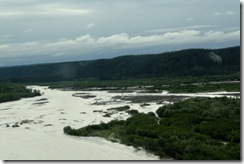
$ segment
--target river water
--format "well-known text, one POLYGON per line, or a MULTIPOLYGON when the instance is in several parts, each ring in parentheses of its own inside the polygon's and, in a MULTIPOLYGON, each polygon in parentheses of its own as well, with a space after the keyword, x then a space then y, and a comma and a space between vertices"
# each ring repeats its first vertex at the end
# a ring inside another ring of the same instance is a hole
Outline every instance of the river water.
POLYGON ((109 108, 129 105, 132 109, 136 109, 140 112, 155 112, 159 106, 166 104, 171 103, 168 99, 160 103, 150 102, 148 106, 143 106, 139 103, 133 103, 127 100, 114 99, 114 97, 133 96, 181 96, 182 98, 191 97, 219 97, 229 93, 224 92, 212 93, 184 94, 185 95, 175 94, 169 94, 165 92, 157 94, 139 93, 110 93, 106 91, 64 91, 53 89, 43 86, 29 86, 28 88, 40 90, 43 95, 31 98, 25 98, 18 101, 7 102, 0 104, 0 160, 158 160, 159 158, 142 150, 138 150, 134 148, 117 143, 113 143, 104 139, 96 137, 74 137, 63 134, 63 127, 68 126, 75 128, 86 126, 92 124, 98 124, 102 122, 108 122, 114 119, 125 119, 131 116, 124 112, 113 113, 110 117, 104 117, 104 111, 109 108))

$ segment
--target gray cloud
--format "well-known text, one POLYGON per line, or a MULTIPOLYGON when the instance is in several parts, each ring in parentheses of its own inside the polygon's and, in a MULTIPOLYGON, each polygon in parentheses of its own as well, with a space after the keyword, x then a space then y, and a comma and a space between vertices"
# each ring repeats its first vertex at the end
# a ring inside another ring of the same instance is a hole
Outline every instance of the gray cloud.
POLYGON ((91 23, 87 25, 87 29, 91 29, 95 27, 95 23, 91 23))
POLYGON ((23 57, 38 58, 48 60, 63 58, 68 60, 70 56, 78 55, 85 57, 83 59, 104 57, 107 53, 111 57, 123 54, 155 52, 165 51, 169 46, 171 50, 182 48, 191 48, 197 45, 209 48, 231 46, 234 44, 239 44, 240 38, 240 4, 238 1, 222 0, 140 0, 140 2, 128 0, 91 0, 87 1, 73 0, 4 0, 0 0, 0 54, 1 62, 4 66, 4 59, 9 58, 8 65, 11 59, 17 63, 17 58, 23 57))
POLYGON ((235 14, 235 12, 228 10, 230 11, 222 12, 216 12, 212 15, 217 16, 234 16, 235 14))
POLYGON ((228 11, 224 14, 229 15, 234 15, 236 14, 232 11, 228 11))
POLYGON ((186 21, 194 21, 195 19, 191 17, 187 18, 186 17, 186 21))
POLYGON ((186 30, 205 29, 216 28, 220 26, 214 25, 194 25, 192 26, 179 27, 173 28, 159 29, 149 30, 145 32, 154 33, 162 33, 175 31, 180 30, 186 30))
POLYGON ((10 18, 11 17, 17 17, 15 18, 22 17, 26 17, 43 16, 72 16, 81 15, 85 15, 90 13, 90 11, 86 9, 78 9, 70 7, 52 6, 47 6, 43 7, 39 6, 40 7, 32 7, 31 9, 25 10, 27 9, 18 10, 6 11, 8 10, 2 11, 0 13, 0 17, 10 18))
POLYGON ((136 36, 132 37, 125 33, 116 34, 109 36, 96 38, 88 34, 74 39, 64 39, 53 42, 30 42, 11 44, 6 44, 0 45, 0 52, 1 50, 0 58, 12 57, 29 56, 44 55, 57 56, 55 57, 66 55, 85 55, 95 53, 98 51, 102 51, 107 54, 109 51, 114 52, 118 50, 135 49, 144 47, 173 45, 177 46, 181 44, 190 44, 212 42, 212 43, 219 42, 233 41, 239 40, 240 31, 234 31, 227 33, 220 31, 213 31, 203 32, 195 30, 182 30, 175 32, 170 32, 160 35, 156 35, 136 36), (27 53, 31 51, 33 53, 27 53))
POLYGON ((31 28, 29 28, 25 30, 24 29, 23 33, 28 33, 33 31, 33 29, 31 28))

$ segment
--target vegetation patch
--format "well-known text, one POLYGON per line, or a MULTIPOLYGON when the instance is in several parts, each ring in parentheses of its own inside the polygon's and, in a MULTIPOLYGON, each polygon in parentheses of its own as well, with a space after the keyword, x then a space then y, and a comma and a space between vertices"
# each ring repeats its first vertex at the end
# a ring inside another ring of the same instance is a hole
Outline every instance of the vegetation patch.
POLYGON ((102 110, 93 110, 93 113, 102 113, 104 111, 102 110))
POLYGON ((150 104, 146 103, 144 103, 139 106, 142 107, 150 106, 150 104))
POLYGON ((130 106, 126 105, 124 106, 112 108, 107 109, 107 111, 102 113, 106 113, 102 116, 105 117, 110 117, 114 114, 120 112, 124 112, 129 110, 130 108, 130 106))
POLYGON ((130 106, 126 105, 124 106, 114 108, 110 108, 106 110, 108 111, 112 111, 110 110, 115 111, 119 111, 117 112, 125 111, 130 109, 130 106))
POLYGON ((131 115, 134 115, 139 113, 138 110, 137 110, 131 109, 133 110, 127 110, 126 112, 131 115))
POLYGON ((45 98, 42 98, 37 100, 35 101, 47 101, 49 99, 45 98))
POLYGON ((31 105, 43 105, 49 103, 48 101, 45 101, 41 102, 34 103, 31 105))
POLYGON ((23 120, 19 123, 22 124, 27 124, 34 123, 34 120, 30 120, 27 119, 23 120))
POLYGON ((104 117, 111 117, 112 114, 113 116, 113 113, 107 113, 102 116, 104 117))
POLYGON ((147 114, 141 113, 136 113, 126 120, 114 120, 108 123, 102 123, 98 125, 91 125, 78 129, 74 129, 68 126, 64 128, 64 133, 71 135, 82 136, 96 136, 103 137, 114 142, 119 142, 127 145, 131 145, 137 148, 143 148, 148 151, 160 156, 161 159, 170 158, 181 160, 240 160, 240 99, 231 99, 225 97, 221 98, 198 98, 190 99, 170 105, 160 107, 156 112, 158 116, 151 112, 147 114))
POLYGON ((53 126, 52 124, 47 124, 45 125, 44 126, 44 127, 53 126))
POLYGON ((153 96, 147 95, 149 96, 142 95, 144 96, 116 96, 112 98, 114 99, 118 99, 126 101, 131 101, 131 103, 142 103, 144 104, 152 102, 161 102, 163 101, 176 102, 180 101, 188 97, 184 96, 153 96))
POLYGON ((12 128, 20 127, 18 124, 18 122, 13 125, 12 124, 12 128))
POLYGON ((85 99, 88 99, 96 97, 97 96, 85 93, 76 93, 71 96, 83 98, 85 99))
POLYGON ((165 86, 166 85, 154 85, 153 87, 147 88, 146 92, 153 93, 160 93, 164 90, 166 90, 170 92, 171 93, 188 93, 207 92, 213 92, 222 91, 235 92, 239 92, 240 90, 240 82, 235 83, 231 83, 227 81, 226 83, 213 83, 209 82, 205 83, 189 83, 173 84, 165 86))
POLYGON ((120 102, 115 100, 113 101, 97 101, 93 103, 90 104, 92 105, 102 105, 115 104, 119 103, 120 102))
POLYGON ((15 83, 7 83, 3 82, 5 83, 0 83, 0 103, 3 102, 5 102, 19 100, 22 98, 26 98, 30 97, 39 96, 41 95, 40 91, 35 90, 27 89, 24 85, 15 83))

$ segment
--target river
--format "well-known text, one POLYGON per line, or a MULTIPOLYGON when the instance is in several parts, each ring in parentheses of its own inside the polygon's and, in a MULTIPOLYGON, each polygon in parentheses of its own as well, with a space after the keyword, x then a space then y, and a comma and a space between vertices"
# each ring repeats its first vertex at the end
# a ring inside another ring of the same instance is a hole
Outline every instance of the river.
POLYGON ((111 117, 104 117, 104 113, 106 109, 120 106, 129 105, 132 109, 136 109, 140 112, 155 112, 159 106, 170 103, 170 100, 162 100, 161 103, 150 101, 146 107, 139 103, 133 103, 129 100, 115 99, 115 97, 134 96, 173 96, 182 98, 193 97, 217 97, 230 94, 226 92, 216 93, 179 94, 169 94, 166 92, 154 94, 142 93, 132 92, 134 93, 112 93, 105 91, 65 91, 54 89, 50 89, 46 86, 28 86, 28 88, 39 90, 43 93, 41 96, 30 98, 24 98, 18 101, 7 102, 0 104, 0 159, 5 160, 158 160, 159 158, 142 150, 138 150, 132 147, 110 142, 98 137, 74 137, 63 134, 63 127, 68 126, 75 128, 83 127, 92 124, 98 124, 102 122, 108 122, 114 119, 125 119, 131 116, 125 112, 114 113, 111 117))

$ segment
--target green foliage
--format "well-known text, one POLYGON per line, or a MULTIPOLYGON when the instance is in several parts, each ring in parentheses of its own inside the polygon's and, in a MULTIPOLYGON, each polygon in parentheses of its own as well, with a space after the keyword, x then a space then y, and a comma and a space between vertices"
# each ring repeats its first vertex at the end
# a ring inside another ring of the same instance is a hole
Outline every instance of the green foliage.
POLYGON ((122 111, 126 111, 131 108, 129 107, 131 106, 126 105, 121 107, 111 108, 107 109, 109 112, 109 110, 120 111, 118 112, 122 111))
POLYGON ((190 99, 170 105, 160 107, 156 112, 159 117, 151 112, 147 114, 141 113, 136 113, 131 117, 124 121, 118 121, 114 120, 106 124, 92 125, 78 129, 64 128, 64 132, 68 134, 80 136, 98 136, 106 138, 113 141, 119 140, 119 142, 127 145, 131 145, 135 147, 141 147, 148 151, 160 156, 162 159, 167 158, 172 158, 182 160, 240 160, 240 99, 231 99, 224 97, 220 98, 198 98, 190 99), (111 135, 113 136, 111 140, 111 135))
MULTIPOLYGON (((89 61, 84 61, 70 62, 51 64, 44 64, 25 66, 12 67, 0 68, 0 81, 4 81, 8 80, 14 82, 46 82, 69 81, 84 79, 90 79, 90 81, 99 80, 103 81, 129 79, 134 78, 138 79, 147 78, 170 77, 199 76, 198 77, 206 76, 240 74, 240 46, 221 49, 216 49, 212 50, 204 49, 189 49, 180 51, 170 52, 153 55, 134 55, 117 57, 112 59, 104 59, 89 61), (212 51, 213 52, 222 58, 222 63, 218 64, 211 59, 209 55, 212 51)), ((72 86, 75 87, 75 82, 72 86)))
MULTIPOLYGON (((127 87, 136 86, 151 86, 153 87, 141 88, 146 90, 146 92, 155 93, 162 92, 164 89, 172 93, 188 93, 203 92, 226 91, 240 91, 240 82, 232 83, 228 81, 235 80, 239 80, 239 75, 223 75, 219 76, 214 76, 192 77, 192 76, 172 78, 173 77, 157 78, 138 79, 118 80, 108 80, 104 81, 98 80, 84 80, 73 82, 67 82, 45 83, 41 85, 47 85, 51 88, 67 88, 73 90, 79 90, 86 89, 94 87, 100 87, 105 90, 124 92, 127 87), (216 80, 216 84, 212 82, 216 80), (197 86, 196 83, 200 83, 197 86)), ((146 101, 140 100, 140 103, 144 103, 146 101)), ((136 98, 135 96, 135 101, 137 101, 136 98)))
POLYGON ((103 115, 103 117, 111 117, 112 113, 105 113, 107 114, 103 115))
POLYGON ((219 83, 213 84, 210 82, 206 83, 192 84, 176 84, 170 85, 166 87, 163 86, 159 87, 155 87, 149 88, 147 89, 151 91, 154 90, 167 90, 172 93, 189 93, 206 92, 223 91, 240 91, 240 83, 228 83, 228 81, 225 83, 219 83))
POLYGON ((21 98, 24 98, 37 96, 41 95, 39 91, 36 90, 32 91, 31 89, 27 89, 24 85, 15 83, 0 83, 0 103, 3 102, 18 100, 21 98))
POLYGON ((140 113, 136 110, 130 110, 126 111, 126 112, 132 115, 134 115, 140 113))

